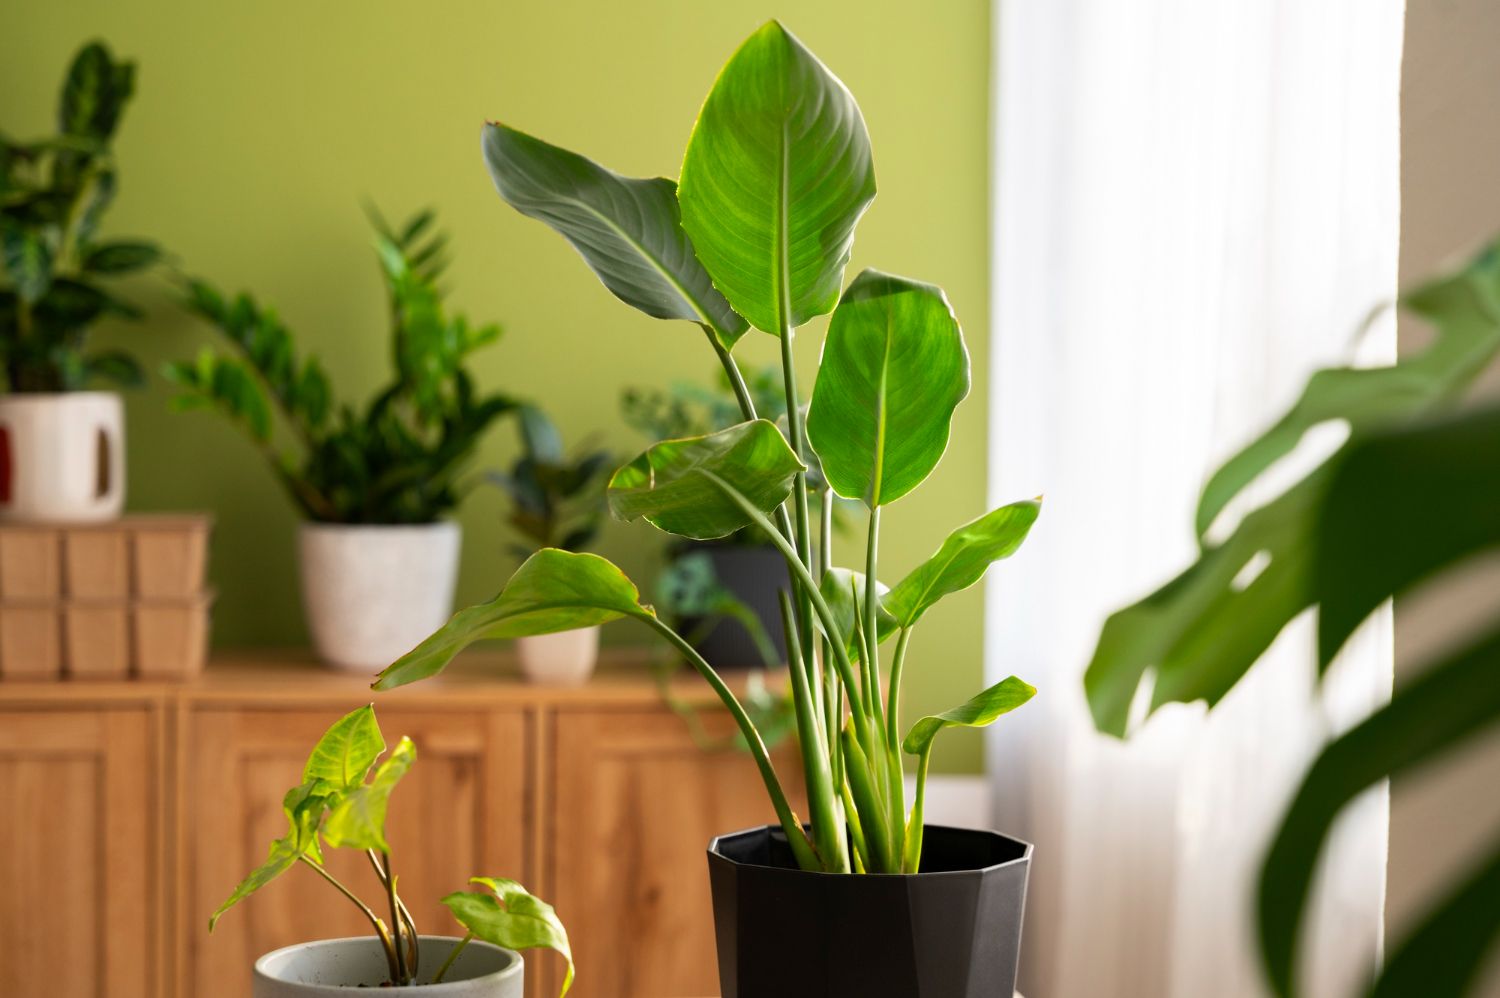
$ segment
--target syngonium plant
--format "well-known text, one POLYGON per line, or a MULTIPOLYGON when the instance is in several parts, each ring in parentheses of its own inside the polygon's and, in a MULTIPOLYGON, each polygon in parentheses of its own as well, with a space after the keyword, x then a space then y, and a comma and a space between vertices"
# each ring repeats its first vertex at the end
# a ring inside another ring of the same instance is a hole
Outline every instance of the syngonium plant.
POLYGON ((743 421, 717 433, 658 442, 614 475, 607 493, 612 514, 691 539, 717 538, 755 523, 784 555, 793 585, 781 604, 808 806, 808 831, 793 811, 757 728, 733 692, 682 636, 662 621, 618 568, 601 558, 546 548, 525 562, 491 603, 469 608, 381 674, 375 688, 388 689, 431 676, 472 640, 548 633, 630 616, 659 633, 701 673, 731 713, 750 747, 798 865, 808 871, 899 873, 920 870, 925 777, 933 739, 945 726, 982 726, 1031 698, 1034 689, 1012 676, 946 713, 920 719, 903 740, 898 732, 900 686, 913 627, 940 598, 978 582, 991 562, 1017 550, 1040 509, 1032 499, 1002 507, 954 531, 935 555, 889 591, 877 582, 880 512, 929 476, 946 449, 953 412, 970 388, 969 358, 958 323, 941 288, 870 269, 842 288, 855 228, 876 192, 869 136, 851 93, 802 43, 776 21, 753 33, 722 69, 692 131, 679 180, 629 178, 500 123, 483 127, 482 152, 500 197, 523 214, 545 221, 572 243, 610 292, 649 315, 699 324, 735 390, 743 421), (779 338, 787 415, 785 430, 760 417, 731 351, 752 327, 779 338), (822 501, 820 522, 810 522, 811 489, 862 500, 870 512, 864 572, 831 566, 831 502, 822 501), (809 407, 798 396, 793 347, 796 328, 832 311, 809 407), (903 784, 904 753, 917 756, 917 796, 908 812, 903 784), (879 645, 895 636, 886 690, 880 684, 879 645), (822 476, 809 482, 809 468, 820 462, 822 476))
POLYGON ((458 891, 439 900, 467 930, 465 935, 427 980, 419 980, 420 949, 415 921, 399 894, 399 876, 394 871, 385 826, 392 790, 416 762, 417 752, 410 738, 403 736, 384 761, 378 761, 387 749, 371 704, 347 714, 324 733, 307 760, 300 785, 287 791, 282 806, 289 823, 287 833, 272 843, 267 861, 248 875, 209 918, 210 934, 223 913, 299 863, 311 868, 361 910, 374 929, 385 953, 391 986, 440 983, 473 937, 512 950, 542 947, 558 950, 569 963, 559 998, 567 992, 575 975, 566 929, 550 905, 533 896, 514 880, 476 877, 469 882, 487 887, 490 893, 458 891), (324 866, 322 847, 357 849, 366 854, 389 910, 389 925, 349 887, 334 877, 324 866))

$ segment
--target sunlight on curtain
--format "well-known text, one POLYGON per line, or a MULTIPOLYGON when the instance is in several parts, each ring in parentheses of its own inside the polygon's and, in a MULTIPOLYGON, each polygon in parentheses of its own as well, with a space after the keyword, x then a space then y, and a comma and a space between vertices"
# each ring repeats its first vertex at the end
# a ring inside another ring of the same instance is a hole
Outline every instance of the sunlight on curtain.
MULTIPOLYGON (((1093 732, 1080 681, 1105 616, 1157 587, 1193 560, 1192 509, 1208 472, 1289 406, 1313 368, 1353 357, 1356 332, 1372 307, 1395 296, 1399 226, 1399 100, 1402 0, 1001 0, 997 11, 990 505, 1045 492, 1044 512, 1022 552, 995 571, 987 587, 986 669, 991 682, 1015 672, 1041 690, 1035 701, 991 730, 988 760, 999 828, 1037 843, 1019 989, 1031 998, 1231 998, 1264 994, 1253 935, 1253 886, 1267 841, 1316 746, 1390 696, 1390 610, 1377 613, 1338 661, 1322 698, 1312 696, 1314 620, 1300 617, 1217 709, 1169 704, 1124 744, 1093 732)), ((1319 996, 1347 995, 1372 966, 1381 941, 1387 805, 1384 788, 1364 796, 1339 823, 1314 899, 1308 986, 1319 996)), ((1360 363, 1395 361, 1395 322, 1387 311, 1359 343, 1360 363)), ((1304 468, 1338 443, 1337 428, 1315 434, 1268 479, 1304 468)))

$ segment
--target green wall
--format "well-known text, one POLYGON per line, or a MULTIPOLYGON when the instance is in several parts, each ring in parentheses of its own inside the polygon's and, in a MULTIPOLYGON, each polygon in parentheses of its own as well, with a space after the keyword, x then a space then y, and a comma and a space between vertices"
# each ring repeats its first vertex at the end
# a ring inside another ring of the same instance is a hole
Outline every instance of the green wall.
MULTIPOLYGON (((158 239, 178 256, 185 270, 269 301, 330 370, 339 393, 362 402, 385 376, 385 321, 380 283, 358 199, 368 194, 395 217, 432 203, 455 238, 452 303, 476 320, 503 322, 507 335, 475 362, 481 383, 533 396, 553 411, 569 440, 594 432, 623 453, 642 445, 616 418, 619 388, 711 376, 716 364, 695 327, 651 320, 611 298, 561 238, 503 205, 490 186, 477 149, 481 122, 500 119, 629 174, 674 176, 701 100, 737 44, 770 16, 780 17, 846 82, 860 101, 872 135, 880 194, 860 226, 850 276, 868 264, 943 285, 964 325, 974 362, 975 391, 960 409, 948 457, 924 487, 885 513, 881 574, 892 582, 936 548, 950 528, 983 512, 985 476, 988 0, 811 0, 776 7, 730 0, 557 0, 523 3, 261 0, 255 3, 54 0, 44 4, 9 3, 0 12, 0 128, 21 139, 48 130, 61 74, 79 43, 97 36, 139 63, 138 92, 117 144, 123 187, 108 229, 158 239)), ((255 453, 229 426, 206 414, 169 415, 160 380, 129 399, 131 509, 211 509, 218 515, 211 574, 219 592, 214 639, 220 645, 284 645, 304 641, 294 560, 295 515, 255 453)), ((906 705, 910 716, 945 708, 976 692, 981 676, 981 596, 975 588, 931 612, 912 642, 906 705)), ((491 597, 508 574, 497 495, 481 489, 466 503, 461 605, 491 597)), ((187 356, 209 337, 171 304, 169 287, 145 280, 130 291, 152 314, 145 327, 106 330, 104 338, 131 345, 156 369, 163 358, 187 356)), ((657 542, 648 526, 612 523, 601 549, 640 580, 655 572, 657 542)), ((935 768, 967 772, 980 768, 979 739, 956 733, 940 738, 935 768)), ((824 325, 820 321, 799 336, 803 383, 809 386, 824 325)), ((514 447, 509 426, 485 441, 480 464, 506 460, 514 447)), ((763 362, 775 359, 774 339, 752 332, 736 353, 763 362)), ((642 631, 616 623, 610 642, 644 642, 642 631)))

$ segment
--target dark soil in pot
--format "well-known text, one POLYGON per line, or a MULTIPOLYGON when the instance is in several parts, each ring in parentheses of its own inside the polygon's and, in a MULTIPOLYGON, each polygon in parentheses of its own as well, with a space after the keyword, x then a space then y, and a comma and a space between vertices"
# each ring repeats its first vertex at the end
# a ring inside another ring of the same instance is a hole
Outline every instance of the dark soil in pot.
POLYGON ((1032 846, 998 833, 930 825, 925 827, 922 872, 912 875, 848 875, 809 873, 798 870, 780 827, 768 825, 714 838, 708 851, 721 985, 724 998, 1013 998, 1032 846))

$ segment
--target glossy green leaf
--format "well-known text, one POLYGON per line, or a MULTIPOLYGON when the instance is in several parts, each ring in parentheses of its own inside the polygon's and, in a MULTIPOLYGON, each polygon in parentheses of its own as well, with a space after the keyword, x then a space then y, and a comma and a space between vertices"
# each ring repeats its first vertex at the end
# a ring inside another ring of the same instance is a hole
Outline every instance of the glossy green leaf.
MULTIPOLYGON (((1084 682, 1097 728, 1123 737, 1132 700, 1147 669, 1157 670, 1150 709, 1167 702, 1206 699, 1212 706, 1232 688, 1290 620, 1317 601, 1311 563, 1314 519, 1332 471, 1327 461, 1278 498, 1248 515, 1225 543, 1204 547, 1194 565, 1147 597, 1107 619, 1084 682)), ((1297 442, 1306 428, 1332 418, 1348 418, 1353 430, 1340 455, 1373 433, 1450 403, 1500 349, 1500 253, 1491 245, 1456 274, 1430 283, 1405 296, 1402 303, 1435 326, 1438 336, 1429 348, 1390 367, 1317 374, 1297 411, 1227 465, 1206 490, 1198 524, 1206 528, 1234 492, 1297 442)))
POLYGON ((923 717, 912 727, 902 744, 903 751, 909 754, 922 755, 928 751, 933 740, 940 731, 949 727, 985 727, 1002 715, 1024 704, 1036 693, 1035 688, 1012 676, 975 695, 964 704, 939 714, 923 717))
POLYGON ((329 846, 390 851, 385 836, 385 821, 391 791, 416 761, 415 746, 408 737, 402 737, 387 759, 376 768, 369 783, 358 786, 344 794, 332 808, 323 824, 322 834, 329 846))
MULTIPOLYGON (((1490 727, 1500 716, 1500 633, 1495 633, 1397 689, 1388 705, 1329 745, 1314 763, 1295 796, 1265 862, 1260 881, 1259 911, 1262 951, 1273 986, 1285 998, 1294 994, 1301 918, 1321 847, 1338 812, 1351 800, 1380 779, 1395 777, 1444 753, 1462 741, 1490 727)), ((1441 961, 1453 960, 1463 944, 1461 935, 1451 941, 1455 951, 1440 943, 1433 951, 1441 961)))
POLYGON ((154 244, 140 241, 116 241, 92 246, 83 257, 82 268, 87 271, 102 274, 118 275, 136 272, 161 262, 163 255, 159 247, 154 244))
POLYGON ((752 523, 751 518, 707 472, 739 492, 758 510, 769 514, 790 495, 797 473, 804 468, 775 426, 766 420, 753 420, 707 436, 659 442, 616 473, 609 484, 608 501, 615 518, 628 521, 643 517, 664 531, 696 539, 720 538, 752 523))
POLYGON ((599 556, 547 548, 535 553, 518 569, 495 600, 459 611, 441 629, 381 673, 374 689, 387 690, 428 677, 441 671, 460 650, 481 638, 509 638, 568 630, 603 623, 625 616, 643 618, 655 616, 649 607, 640 605, 638 591, 617 567, 599 556))
POLYGON ((494 894, 456 892, 441 899, 441 903, 449 908, 455 918, 479 939, 508 949, 519 950, 541 947, 553 949, 563 955, 569 965, 559 996, 566 995, 574 978, 574 966, 566 930, 551 905, 527 893, 519 883, 508 879, 476 877, 469 882, 487 886, 494 894))
POLYGON ((675 183, 665 178, 638 179, 622 176, 590 160, 498 123, 483 128, 482 146, 485 161, 500 197, 521 213, 547 223, 574 246, 607 289, 623 301, 656 318, 689 320, 710 326, 724 346, 730 349, 749 326, 714 286, 682 226, 675 183))
POLYGON ((1019 548, 1039 514, 1041 505, 1039 500, 1026 500, 1001 507, 957 529, 946 538, 938 552, 903 579, 883 602, 884 606, 901 625, 907 627, 914 625, 929 608, 945 596, 973 585, 981 579, 992 562, 1008 557, 1019 548))
MULTIPOLYGON (((862 609, 866 586, 866 575, 842 568, 831 568, 824 573, 819 588, 845 646, 852 654, 857 644, 856 622, 863 622, 862 609)), ((880 600, 876 608, 877 641, 882 642, 900 628, 900 622, 889 612, 887 603, 889 588, 877 580, 877 590, 880 600)), ((821 620, 815 616, 814 620, 820 631, 825 629, 821 620)))
POLYGON ((10 278, 22 300, 33 304, 41 300, 51 286, 52 254, 46 243, 38 234, 25 231, 19 228, 6 226, 0 228, 0 254, 10 278))
POLYGON ((808 415, 807 438, 821 459, 824 476, 838 495, 863 501, 871 507, 892 503, 920 484, 935 467, 946 449, 954 410, 970 389, 969 358, 958 323, 941 288, 866 269, 851 284, 832 315, 808 415))
POLYGON ((372 705, 366 705, 347 714, 337 722, 323 735, 307 760, 303 774, 303 781, 324 780, 342 790, 347 790, 363 785, 369 768, 386 749, 372 705))
POLYGON ((1326 667, 1354 629, 1388 597, 1399 596, 1429 575, 1474 552, 1500 544, 1500 517, 1496 513, 1500 492, 1500 408, 1493 408, 1390 432, 1355 447, 1338 466, 1319 516, 1314 587, 1320 603, 1319 640, 1321 662, 1326 667))
POLYGON ((327 780, 315 778, 286 793, 282 807, 288 819, 289 827, 286 835, 272 843, 267 861, 245 878, 210 917, 208 930, 212 932, 220 916, 232 906, 248 897, 283 873, 305 855, 321 863, 316 834, 322 814, 337 791, 327 780))
POLYGON ((702 108, 686 151, 678 194, 683 226, 718 289, 751 325, 775 335, 831 310, 837 301, 858 220, 876 193, 868 133, 856 101, 842 83, 792 34, 773 20, 752 35, 724 66, 702 108))
POLYGON ((63 134, 107 140, 113 135, 123 110, 134 90, 134 63, 113 61, 107 47, 97 41, 83 47, 76 56, 70 68, 60 99, 58 128, 63 134))

